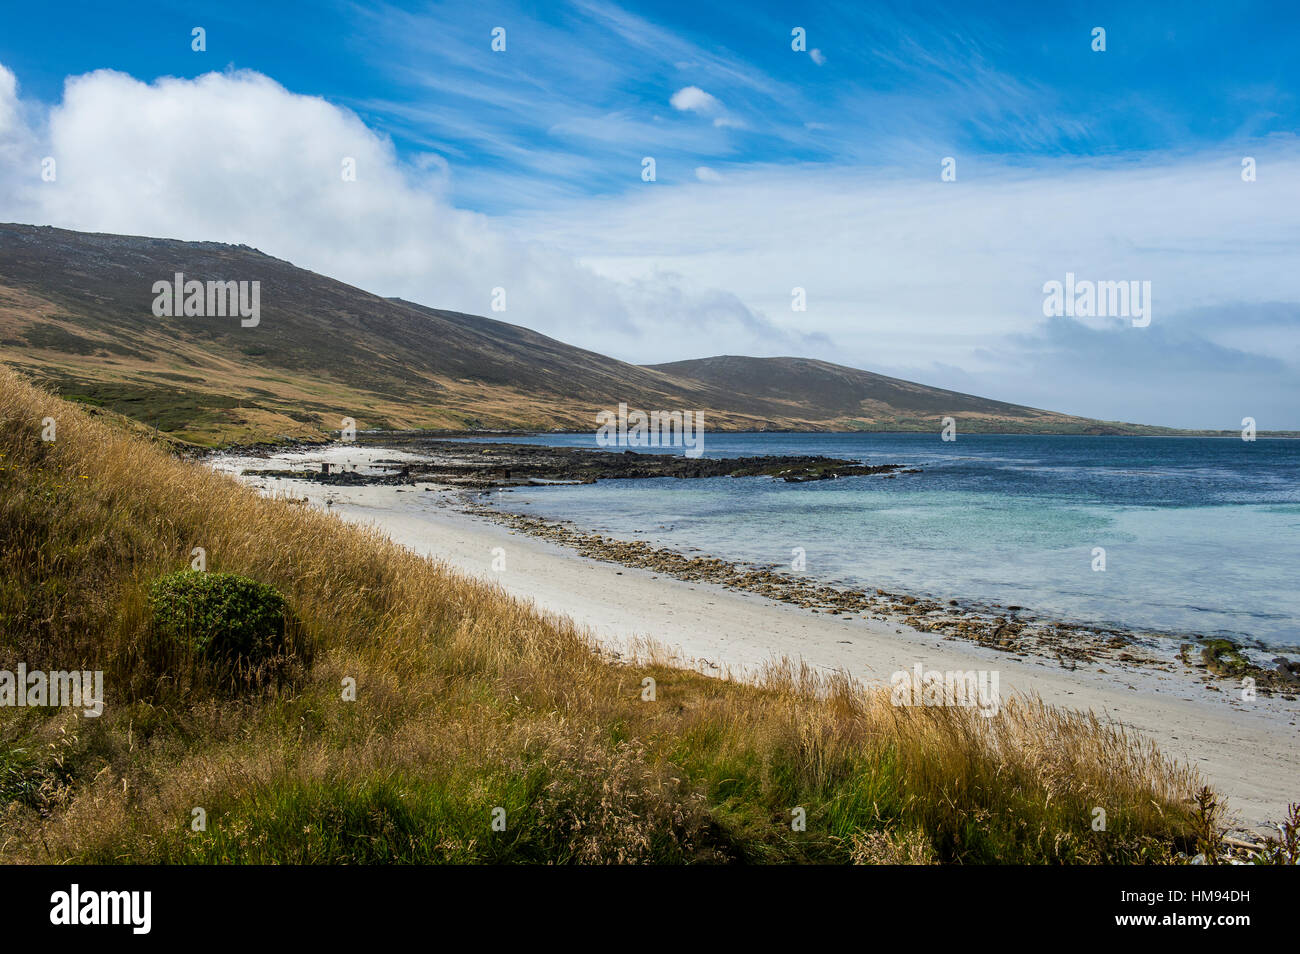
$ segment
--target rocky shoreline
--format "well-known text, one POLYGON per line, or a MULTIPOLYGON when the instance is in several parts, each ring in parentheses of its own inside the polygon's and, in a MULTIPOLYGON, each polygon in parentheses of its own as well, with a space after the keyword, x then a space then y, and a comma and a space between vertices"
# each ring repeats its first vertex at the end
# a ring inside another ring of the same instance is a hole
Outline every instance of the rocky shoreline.
MULTIPOLYGON (((683 580, 713 583, 832 616, 892 622, 952 640, 962 640, 1018 656, 1051 659, 1065 669, 1111 666, 1163 671, 1199 679, 1209 691, 1237 691, 1249 676, 1260 693, 1294 700, 1300 692, 1300 663, 1219 637, 1148 632, 1038 618, 1022 607, 964 603, 819 582, 776 566, 747 565, 707 555, 691 556, 642 541, 627 541, 584 531, 572 523, 510 512, 482 503, 483 491, 563 483, 589 484, 608 479, 743 477, 761 476, 795 482, 867 475, 886 479, 921 473, 916 468, 810 456, 768 456, 725 459, 492 442, 456 441, 415 434, 358 441, 357 446, 359 464, 349 459, 304 463, 292 468, 242 469, 243 476, 339 487, 436 485, 452 490, 461 510, 567 547, 591 559, 650 570, 683 580), (386 452, 401 453, 405 459, 381 456, 386 452)), ((266 459, 283 453, 283 449, 249 448, 249 457, 266 459)))
POLYGON ((895 622, 951 640, 963 640, 1022 657, 1036 656, 1052 659, 1067 670, 1084 664, 1104 673, 1103 665, 1157 669, 1200 679, 1208 691, 1239 689, 1242 677, 1252 677, 1261 695, 1277 694, 1293 702, 1300 691, 1300 664, 1277 656, 1272 669, 1248 661, 1237 645, 1226 639, 1188 636, 1175 653, 1168 635, 1039 619, 1017 606, 980 606, 887 592, 829 585, 776 567, 742 564, 707 555, 690 556, 641 541, 628 541, 581 530, 570 522, 546 519, 491 507, 469 495, 462 495, 460 506, 467 512, 496 521, 510 528, 573 549, 581 556, 634 568, 650 570, 682 580, 711 583, 795 605, 814 613, 895 622))
POLYGON ((247 470, 249 476, 302 480, 338 486, 407 485, 428 482, 479 489, 561 483, 589 484, 610 479, 742 477, 765 476, 790 482, 817 481, 851 476, 913 474, 921 471, 896 464, 874 465, 823 456, 792 455, 727 458, 690 458, 681 455, 598 450, 511 443, 483 443, 422 438, 401 442, 387 441, 378 447, 428 457, 422 461, 379 459, 363 469, 322 463, 317 470, 247 470))

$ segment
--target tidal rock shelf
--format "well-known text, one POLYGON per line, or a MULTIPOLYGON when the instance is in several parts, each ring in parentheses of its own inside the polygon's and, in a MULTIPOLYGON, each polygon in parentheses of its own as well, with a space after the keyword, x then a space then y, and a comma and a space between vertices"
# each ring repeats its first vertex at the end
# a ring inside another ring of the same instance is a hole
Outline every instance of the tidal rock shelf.
POLYGON ((414 439, 398 443, 387 437, 381 446, 421 457, 420 461, 377 460, 362 470, 324 463, 313 470, 248 470, 248 476, 289 478, 343 486, 397 485, 429 482, 471 488, 540 485, 558 483, 591 484, 598 480, 662 478, 693 479, 720 477, 768 477, 789 482, 807 482, 858 476, 894 477, 900 474, 917 474, 921 471, 898 464, 872 464, 821 456, 761 456, 730 458, 692 458, 677 454, 583 449, 496 442, 488 444, 446 440, 414 439))

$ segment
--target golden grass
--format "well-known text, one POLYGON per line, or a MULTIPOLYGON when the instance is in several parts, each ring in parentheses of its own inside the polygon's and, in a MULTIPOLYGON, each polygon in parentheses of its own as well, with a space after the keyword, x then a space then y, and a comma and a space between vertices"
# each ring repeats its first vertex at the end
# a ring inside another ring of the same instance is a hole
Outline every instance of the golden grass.
POLYGON ((0 669, 104 669, 108 704, 98 720, 70 710, 0 709, 0 857, 7 861, 282 862, 577 861, 1141 862, 1167 860, 1192 837, 1195 774, 1115 727, 1030 700, 1011 700, 994 719, 960 707, 894 707, 887 693, 820 676, 788 661, 773 664, 757 685, 718 680, 649 659, 619 666, 603 660, 580 628, 329 515, 268 498, 56 399, 0 365, 0 669), (240 573, 280 588, 315 640, 315 666, 298 684, 237 699, 210 693, 151 663, 147 583, 188 564, 193 547, 205 548, 209 569, 240 573), (39 439, 46 416, 58 422, 55 442, 39 439), (645 676, 657 681, 656 701, 641 701, 645 676), (1106 810, 1107 831, 1092 831, 1093 808, 1106 810), (357 701, 341 698, 346 678, 356 679, 357 701), (195 808, 206 811, 206 831, 192 830, 195 808), (791 827, 797 808, 806 813, 806 830, 791 827), (505 831, 491 826, 497 808, 504 809, 505 831))

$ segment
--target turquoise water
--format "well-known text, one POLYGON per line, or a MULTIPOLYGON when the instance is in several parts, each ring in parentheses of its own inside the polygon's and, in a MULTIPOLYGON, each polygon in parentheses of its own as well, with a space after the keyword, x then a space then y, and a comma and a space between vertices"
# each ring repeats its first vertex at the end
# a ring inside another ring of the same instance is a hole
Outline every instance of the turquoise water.
MULTIPOLYGON (((792 549, 804 548, 807 574, 822 580, 978 603, 1014 604, 1043 615, 1081 622, 1191 634, 1225 634, 1281 649, 1300 646, 1300 441, 1279 440, 961 435, 949 444, 932 435, 707 434, 705 456, 805 453, 922 467, 921 474, 790 484, 763 478, 612 480, 591 485, 517 489, 500 495, 500 506, 542 516, 573 519, 579 526, 618 537, 791 569, 792 549), (1093 570, 1095 547, 1105 548, 1106 570, 1093 570)), ((593 434, 536 436, 530 442, 569 446, 595 446, 593 434)))

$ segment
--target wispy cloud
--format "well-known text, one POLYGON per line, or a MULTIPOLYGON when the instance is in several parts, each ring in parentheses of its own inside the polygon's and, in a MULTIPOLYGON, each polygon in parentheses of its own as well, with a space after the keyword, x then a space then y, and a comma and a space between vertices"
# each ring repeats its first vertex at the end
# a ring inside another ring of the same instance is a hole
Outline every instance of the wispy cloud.
MULTIPOLYGON (((852 167, 729 169, 724 179, 670 190, 578 202, 565 209, 516 216, 511 229, 582 260, 599 273, 626 281, 655 268, 670 269, 695 282, 714 281, 787 330, 814 328, 834 343, 817 356, 878 370, 905 369, 929 383, 962 389, 977 381, 981 393, 1084 413, 1196 426, 1218 401, 1217 421, 1237 399, 1227 388, 1200 389, 1196 368, 1244 393, 1270 393, 1260 414, 1295 423, 1300 347, 1300 278, 1291 265, 1300 235, 1292 210, 1300 205, 1300 141, 1292 137, 1256 150, 1268 181, 1243 182, 1238 151, 1226 148, 1190 156, 1015 162, 990 157, 958 164, 957 182, 940 182, 937 158, 923 170, 900 167, 867 177, 852 167), (1112 329, 1103 321, 1088 334, 1065 335, 1062 320, 1043 317, 1044 284, 1069 273, 1094 281, 1151 281, 1154 301, 1151 328, 1112 329), (1114 380, 1114 369, 1166 360, 1165 389, 1106 391, 1066 389, 1064 376, 1040 372, 1049 356, 1071 364, 1070 379, 1114 380), (806 290, 807 312, 792 310, 791 289, 806 290)), ((701 350, 726 350, 726 341, 717 340, 701 350)))

